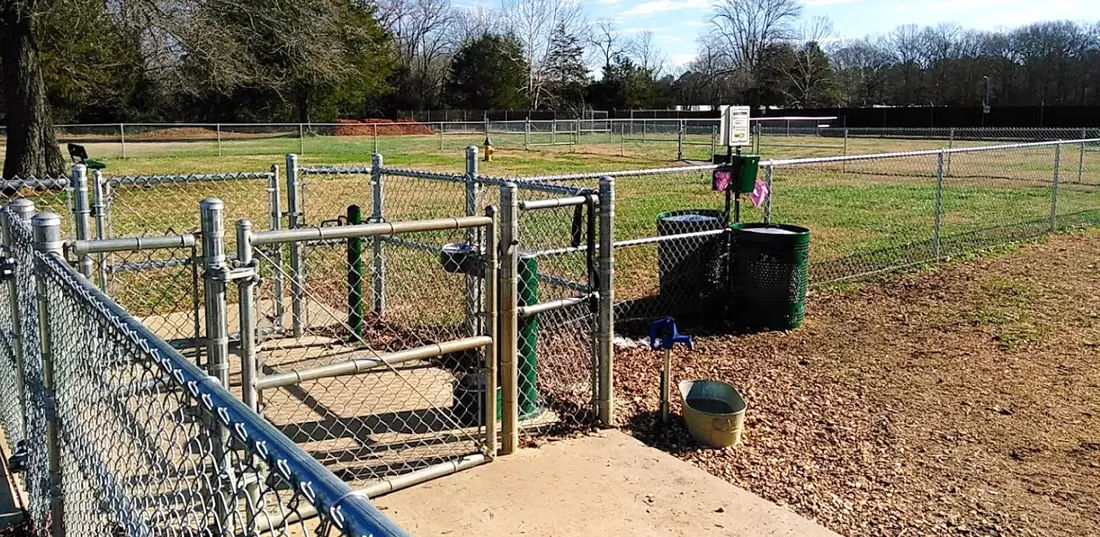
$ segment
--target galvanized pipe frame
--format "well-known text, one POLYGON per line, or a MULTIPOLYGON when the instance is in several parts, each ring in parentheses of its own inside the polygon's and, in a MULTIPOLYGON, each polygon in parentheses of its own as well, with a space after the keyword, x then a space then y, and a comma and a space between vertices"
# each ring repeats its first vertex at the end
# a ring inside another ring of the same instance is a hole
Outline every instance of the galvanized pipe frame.
POLYGON ((18 224, 13 221, 16 220, 28 227, 35 210, 33 202, 24 198, 20 198, 11 202, 0 211, 0 226, 3 232, 4 257, 11 261, 12 278, 7 280, 8 304, 12 325, 9 337, 12 351, 14 381, 16 388, 16 399, 20 416, 19 431, 8 431, 9 441, 13 446, 27 438, 27 410, 26 377, 24 367, 25 355, 23 331, 19 326, 22 315, 20 305, 18 283, 14 273, 18 268, 13 266, 20 261, 14 258, 14 247, 13 226, 18 224))
MULTIPOLYGON (((88 303, 91 308, 102 313, 102 321, 141 349, 147 349, 149 359, 174 383, 173 393, 181 393, 202 407, 202 411, 208 422, 233 435, 234 440, 244 447, 248 457, 255 457, 289 482, 296 491, 304 492, 308 503, 301 506, 315 514, 319 513, 347 535, 385 535, 400 536, 405 534, 362 497, 353 493, 351 489, 272 425, 249 409, 234 395, 158 337, 102 292, 82 281, 61 258, 55 247, 49 245, 61 243, 47 238, 40 242, 43 254, 38 257, 39 268, 61 275, 61 280, 88 303)), ((221 516, 231 516, 230 511, 240 514, 237 507, 219 506, 221 516)), ((59 505, 52 520, 63 521, 62 511, 59 505)), ((125 494, 114 494, 111 498, 122 501, 126 500, 125 494)), ((259 528, 265 518, 257 518, 252 521, 259 528)), ((59 524, 53 528, 56 536, 63 530, 59 524)), ((94 456, 92 451, 76 450, 94 456)), ((222 475, 233 475, 221 468, 222 475)))
POLYGON ((492 389, 487 396, 485 447, 490 456, 496 454, 496 369, 498 304, 496 292, 499 264, 496 248, 497 219, 495 207, 488 207, 484 216, 460 217, 417 221, 306 228, 253 232, 248 221, 238 222, 237 227, 240 272, 238 276, 225 275, 221 281, 240 279, 241 336, 243 393, 249 406, 258 410, 263 390, 297 384, 305 381, 357 374, 384 367, 392 371, 396 365, 413 360, 421 360, 461 351, 484 347, 486 386, 492 389), (308 369, 264 376, 259 375, 258 334, 255 325, 255 301, 254 292, 256 269, 252 256, 255 246, 277 245, 363 238, 401 240, 400 234, 427 231, 440 231, 482 228, 487 251, 486 258, 483 334, 451 341, 440 342, 417 348, 376 355, 368 358, 358 358, 308 369))
POLYGON ((252 245, 290 244, 337 239, 364 238, 419 232, 469 229, 489 226, 493 221, 487 216, 468 216, 409 221, 323 227, 300 227, 292 229, 254 232, 252 238, 252 245))
POLYGON ((448 354, 488 347, 493 342, 490 336, 474 336, 466 338, 439 342, 419 347, 384 353, 377 353, 368 357, 359 357, 315 367, 262 376, 247 383, 245 388, 253 390, 261 390, 291 386, 309 381, 368 373, 381 368, 391 368, 412 361, 420 361, 438 357, 448 354))
MULTIPOLYGON (((53 334, 50 329, 51 313, 46 280, 43 276, 44 267, 39 263, 39 256, 51 256, 60 257, 63 253, 63 244, 60 215, 43 211, 30 219, 35 257, 34 267, 39 336, 42 373, 41 397, 52 410, 57 396, 55 381, 55 370, 58 359, 54 354, 53 334)), ((48 484, 51 527, 49 532, 56 537, 66 536, 64 521, 65 504, 62 489, 62 472, 60 438, 61 425, 55 412, 46 412, 46 446, 48 466, 48 484)))
POLYGON ((78 256, 86 256, 90 254, 118 252, 133 252, 147 250, 181 248, 189 248, 196 245, 196 238, 194 234, 183 234, 149 237, 136 237, 96 240, 81 240, 69 241, 66 246, 69 251, 78 256))

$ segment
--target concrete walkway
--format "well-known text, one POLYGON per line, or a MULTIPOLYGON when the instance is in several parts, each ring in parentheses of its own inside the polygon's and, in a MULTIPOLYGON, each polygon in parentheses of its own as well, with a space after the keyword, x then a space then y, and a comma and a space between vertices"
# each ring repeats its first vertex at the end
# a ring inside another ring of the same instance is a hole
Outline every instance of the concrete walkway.
POLYGON ((781 536, 838 537, 833 532, 659 450, 649 447, 619 431, 603 431, 596 435, 548 444, 538 448, 527 449, 485 465, 372 500, 412 535, 521 535, 574 537, 635 536, 781 536))

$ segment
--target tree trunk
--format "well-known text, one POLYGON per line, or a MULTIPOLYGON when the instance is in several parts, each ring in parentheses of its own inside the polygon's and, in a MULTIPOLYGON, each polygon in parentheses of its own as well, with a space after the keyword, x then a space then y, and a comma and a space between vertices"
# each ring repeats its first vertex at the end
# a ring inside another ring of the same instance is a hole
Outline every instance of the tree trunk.
POLYGON ((298 119, 299 123, 307 124, 310 123, 309 104, 309 93, 308 89, 301 85, 296 92, 296 102, 298 119))
POLYGON ((40 178, 64 175, 64 161, 56 139, 50 106, 47 100, 44 80, 32 26, 32 7, 26 2, 15 2, 0 10, 0 56, 2 60, 2 83, 7 111, 6 122, 6 153, 2 177, 40 178))

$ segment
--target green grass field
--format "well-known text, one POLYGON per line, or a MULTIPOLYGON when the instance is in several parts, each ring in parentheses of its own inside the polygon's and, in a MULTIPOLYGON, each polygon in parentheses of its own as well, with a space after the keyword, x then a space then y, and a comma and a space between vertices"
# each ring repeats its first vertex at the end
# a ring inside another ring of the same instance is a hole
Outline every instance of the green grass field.
MULTIPOLYGON (((823 268, 813 276, 825 280, 929 258, 935 224, 937 159, 933 156, 903 158, 775 169, 773 181, 773 221, 807 226, 813 231, 812 261, 823 268)), ((944 255, 1028 235, 1050 222, 1054 153, 1053 147, 951 155, 946 161, 940 227, 944 255)), ((300 161, 303 166, 369 164, 376 143, 373 137, 307 137, 222 140, 220 158, 217 143, 207 140, 187 142, 127 143, 127 158, 121 158, 119 143, 87 143, 89 153, 108 162, 107 176, 267 171, 273 163, 284 167, 284 153, 305 150, 300 161)), ((210 195, 225 200, 227 223, 246 217, 265 230, 270 216, 266 181, 252 180, 190 183, 173 186, 140 187, 121 185, 114 190, 109 227, 113 236, 190 232, 198 228, 197 202, 210 195)), ((676 166, 676 140, 647 141, 619 141, 618 136, 584 135, 577 145, 538 146, 524 152, 522 135, 494 135, 497 151, 493 162, 478 164, 482 175, 509 177, 676 166)), ((622 177, 616 180, 616 240, 654 236, 657 214, 672 210, 723 207, 722 196, 711 191, 706 173, 686 172, 655 176, 622 177)), ((1060 157, 1060 189, 1055 214, 1061 224, 1100 224, 1100 153, 1093 147, 1065 146, 1060 157)), ((480 134, 443 136, 443 151, 438 136, 382 136, 376 140, 387 167, 462 173, 465 167, 463 147, 481 142, 480 134)), ((463 185, 387 176, 385 211, 389 220, 430 218, 462 214, 465 206, 463 185)), ((303 195, 306 221, 314 225, 341 215, 350 203, 370 208, 369 176, 306 176, 303 195)), ((622 299, 646 296, 657 291, 656 245, 625 248, 617 257, 622 299)), ((775 136, 761 140, 763 158, 835 156, 845 153, 844 139, 775 136)), ((559 211, 526 222, 524 243, 531 248, 559 247, 568 241, 571 212, 559 211)), ((935 149, 948 145, 942 140, 878 139, 853 138, 847 141, 847 154, 877 153, 935 149)), ((709 135, 689 135, 684 158, 702 160, 710 153, 709 135)), ((565 277, 582 278, 583 265, 572 259, 545 263, 565 277)), ((39 205, 62 212, 66 200, 59 193, 39 193, 39 205)), ((764 212, 745 203, 743 220, 760 221, 764 212)), ((549 134, 532 135, 531 143, 549 143, 549 134)), ((484 194, 483 205, 497 202, 493 189, 484 194)), ((568 183, 595 188, 595 179, 568 183)), ((954 147, 989 144, 955 141, 954 147)))

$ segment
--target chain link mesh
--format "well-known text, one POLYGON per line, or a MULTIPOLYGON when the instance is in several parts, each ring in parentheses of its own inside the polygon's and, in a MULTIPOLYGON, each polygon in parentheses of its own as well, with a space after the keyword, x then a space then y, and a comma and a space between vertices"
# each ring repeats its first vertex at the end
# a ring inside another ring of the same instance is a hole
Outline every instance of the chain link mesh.
MULTIPOLYGON (((535 314, 520 315, 518 336, 519 398, 521 424, 530 435, 544 431, 564 431, 593 426, 595 418, 597 357, 596 340, 597 305, 596 288, 596 206, 577 205, 544 209, 521 210, 519 217, 518 246, 519 250, 518 293, 519 306, 530 306, 564 300, 579 299, 578 303, 535 314)), ((518 196, 521 202, 560 198, 562 194, 525 189, 519 184, 518 196)))
POLYGON ((104 177, 106 200, 106 223, 105 238, 155 236, 194 232, 199 230, 197 206, 201 200, 210 197, 217 197, 226 202, 228 222, 245 219, 253 221, 257 229, 270 229, 271 217, 271 187, 275 183, 272 172, 243 172, 237 173, 164 176, 120 176, 104 177))
POLYGON ((200 310, 205 291, 200 283, 200 262, 195 246, 182 247, 131 250, 127 251, 89 254, 92 264, 92 281, 158 336, 197 360, 202 345, 201 319, 200 310))
MULTIPOLYGON (((8 313, 3 332, 23 335, 26 400, 24 415, 27 425, 22 439, 7 417, 1 422, 9 439, 20 442, 26 454, 22 475, 32 534, 46 536, 61 526, 64 533, 87 535, 404 535, 401 531, 276 431, 144 326, 78 275, 58 256, 33 251, 28 222, 13 219, 8 237, 14 272, 18 320, 8 313), (47 436, 48 423, 56 424, 56 443, 47 436), (51 476, 50 459, 54 459, 59 473, 51 476)), ((1 363, 11 363, 14 357, 8 352, 1 363)))
MULTIPOLYGON (((282 263, 260 248, 255 254, 261 278, 257 297, 262 311, 276 311, 275 302, 284 303, 282 317, 268 319, 276 329, 264 337, 259 357, 263 375, 277 375, 356 360, 371 360, 387 354, 481 335, 480 320, 484 318, 480 277, 474 297, 467 297, 467 265, 441 255, 444 245, 466 242, 466 230, 415 232, 398 236, 304 242, 300 247, 305 276, 297 280, 287 252, 282 263), (298 306, 294 308, 295 280, 303 282, 298 306)), ((482 398, 485 366, 483 349, 474 349, 396 364, 378 363, 355 374, 326 377, 262 391, 263 415, 345 481, 362 488, 385 479, 480 452, 484 445, 482 398)), ((474 230, 471 244, 482 245, 481 229, 474 230)))

